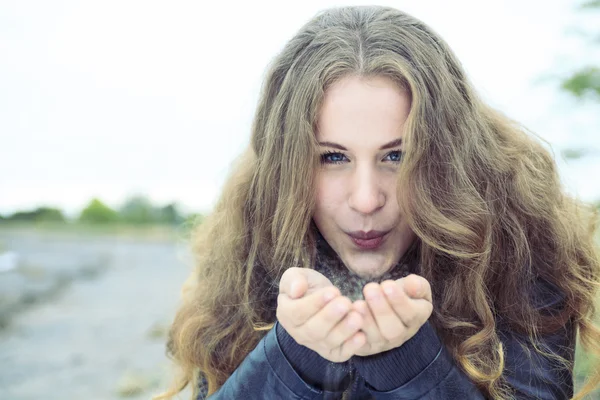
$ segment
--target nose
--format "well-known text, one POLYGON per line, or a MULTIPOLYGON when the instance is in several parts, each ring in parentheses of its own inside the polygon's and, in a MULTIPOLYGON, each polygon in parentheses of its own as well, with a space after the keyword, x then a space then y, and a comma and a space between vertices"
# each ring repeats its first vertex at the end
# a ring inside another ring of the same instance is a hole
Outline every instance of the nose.
POLYGON ((386 198, 383 188, 376 169, 376 168, 365 166, 362 168, 357 168, 354 172, 348 203, 350 208, 362 214, 372 214, 384 206, 386 198))

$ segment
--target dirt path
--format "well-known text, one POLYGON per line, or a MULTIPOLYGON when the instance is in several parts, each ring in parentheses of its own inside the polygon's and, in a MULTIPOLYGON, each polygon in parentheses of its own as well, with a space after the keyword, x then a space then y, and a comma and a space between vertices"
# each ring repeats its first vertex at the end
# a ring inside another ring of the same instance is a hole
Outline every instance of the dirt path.
MULTIPOLYGON (((127 239, 88 237, 67 237, 57 238, 44 235, 0 232, 0 242, 4 247, 20 255, 19 269, 28 272, 28 282, 18 290, 28 289, 28 283, 48 288, 53 280, 62 279, 62 286, 43 294, 39 299, 29 298, 30 304, 20 308, 0 334, 0 398, 5 400, 62 399, 147 399, 167 384, 170 371, 168 362, 164 354, 164 332, 170 321, 179 299, 179 289, 189 270, 189 259, 183 245, 170 241, 146 241, 127 239), (31 279, 31 270, 38 272, 31 279)), ((19 270, 0 273, 0 283, 9 281, 19 270)))

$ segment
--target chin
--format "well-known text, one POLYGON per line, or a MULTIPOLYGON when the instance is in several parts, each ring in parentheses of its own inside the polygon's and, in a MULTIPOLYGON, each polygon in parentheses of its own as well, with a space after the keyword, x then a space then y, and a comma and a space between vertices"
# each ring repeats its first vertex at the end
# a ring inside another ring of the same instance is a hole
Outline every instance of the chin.
POLYGON ((378 263, 368 262, 370 263, 361 262, 350 263, 346 264, 348 269, 355 274, 364 279, 374 279, 380 277, 390 270, 391 267, 389 266, 382 267, 382 265, 378 263))

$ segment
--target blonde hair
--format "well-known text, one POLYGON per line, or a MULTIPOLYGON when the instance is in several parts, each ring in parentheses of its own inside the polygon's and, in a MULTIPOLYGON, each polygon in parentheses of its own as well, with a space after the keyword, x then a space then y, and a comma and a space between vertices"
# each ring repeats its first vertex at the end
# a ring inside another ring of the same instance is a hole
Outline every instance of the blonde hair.
MULTIPOLYGON (((432 284, 435 310, 430 320, 459 366, 486 396, 496 399, 510 398, 510 390, 503 378, 503 348, 497 333, 498 315, 511 330, 527 334, 535 344, 540 335, 554 332, 573 320, 583 345, 600 355, 600 331, 593 325, 594 301, 600 278, 600 262, 593 240, 592 217, 583 206, 563 192, 552 156, 540 143, 525 132, 523 128, 483 103, 474 92, 458 60, 445 42, 421 21, 395 9, 380 7, 347 7, 325 10, 312 19, 289 41, 270 67, 255 116, 250 146, 235 165, 212 214, 197 228, 192 241, 197 265, 188 283, 190 287, 172 325, 168 349, 183 373, 172 389, 158 398, 168 398, 202 375, 208 382, 209 395, 217 390, 255 346, 275 320, 277 285, 284 270, 293 266, 311 268, 315 255, 315 233, 310 221, 313 207, 313 176, 319 160, 313 132, 324 93, 330 85, 346 75, 387 76, 410 93, 412 101, 404 137, 405 155, 398 179, 400 205, 420 243, 421 274, 432 284), (535 307, 530 294, 539 278, 550 283, 566 295, 562 309, 547 315, 535 307)), ((600 373, 594 374, 579 399, 600 383, 600 373)), ((570 367, 569 361, 553 355, 570 367)))

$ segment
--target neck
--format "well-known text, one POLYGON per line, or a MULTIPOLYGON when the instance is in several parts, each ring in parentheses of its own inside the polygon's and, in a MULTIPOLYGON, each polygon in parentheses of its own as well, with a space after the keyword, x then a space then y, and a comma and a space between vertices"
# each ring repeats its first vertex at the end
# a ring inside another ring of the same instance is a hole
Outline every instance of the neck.
POLYGON ((314 269, 328 278, 340 291, 345 296, 349 298, 353 301, 364 298, 362 290, 367 283, 374 282, 380 283, 386 280, 396 280, 416 272, 418 268, 418 245, 416 240, 409 248, 396 265, 383 275, 375 278, 364 278, 357 275, 348 269, 322 236, 319 235, 317 242, 317 255, 314 269))

